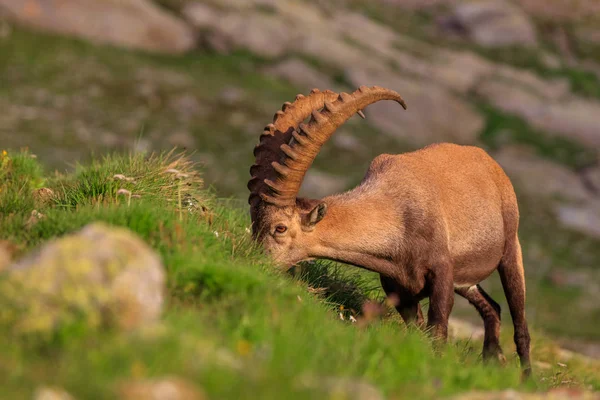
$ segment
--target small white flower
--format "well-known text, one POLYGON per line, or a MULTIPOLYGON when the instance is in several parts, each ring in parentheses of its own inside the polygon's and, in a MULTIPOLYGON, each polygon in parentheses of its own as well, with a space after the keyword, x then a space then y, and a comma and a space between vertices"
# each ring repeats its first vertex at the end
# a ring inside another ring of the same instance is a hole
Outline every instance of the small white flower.
POLYGON ((345 320, 345 319, 342 313, 340 311, 339 316, 341 320, 345 320))
POLYGON ((357 321, 354 316, 351 315, 349 318, 351 322, 356 323, 354 322, 358 322, 357 321))
POLYGON ((219 235, 218 231, 215 231, 213 232, 216 237, 217 237, 218 239, 219 235))

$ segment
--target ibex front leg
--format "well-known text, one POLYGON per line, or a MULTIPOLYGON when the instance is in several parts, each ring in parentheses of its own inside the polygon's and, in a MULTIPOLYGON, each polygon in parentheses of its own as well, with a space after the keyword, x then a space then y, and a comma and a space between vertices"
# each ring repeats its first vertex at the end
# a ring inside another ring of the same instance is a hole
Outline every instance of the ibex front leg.
POLYGON ((396 302, 395 307, 402 318, 407 325, 413 324, 420 328, 424 328, 424 319, 418 299, 408 293, 392 278, 387 277, 383 275, 380 275, 380 281, 383 289, 388 297, 395 297, 396 302))
POLYGON ((448 333, 448 321, 454 302, 454 294, 452 268, 450 264, 437 264, 431 271, 428 277, 430 289, 430 300, 427 325, 434 337, 436 339, 443 343, 447 341, 448 333))

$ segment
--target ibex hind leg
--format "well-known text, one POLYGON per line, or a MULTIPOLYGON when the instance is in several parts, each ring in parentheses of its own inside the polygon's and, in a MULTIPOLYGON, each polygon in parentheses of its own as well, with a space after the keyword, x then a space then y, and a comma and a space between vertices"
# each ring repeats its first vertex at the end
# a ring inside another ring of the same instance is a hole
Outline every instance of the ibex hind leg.
POLYGON ((478 285, 474 285, 476 286, 456 288, 455 292, 470 302, 476 309, 484 321, 485 335, 484 333, 483 357, 484 361, 496 360, 503 364, 506 362, 500 344, 501 307, 478 285))
POLYGON ((530 352, 530 338, 527 321, 525 315, 525 301, 526 293, 523 262, 521 248, 517 235, 512 239, 507 241, 505 252, 501 260, 498 270, 513 322, 514 328, 514 340, 523 371, 523 377, 526 378, 531 375, 530 352))
POLYGON ((401 316, 404 321, 407 325, 414 325, 420 328, 425 326, 423 314, 418 300, 417 300, 403 291, 401 287, 391 278, 380 275, 381 286, 388 297, 394 297, 396 304, 395 308, 401 316))

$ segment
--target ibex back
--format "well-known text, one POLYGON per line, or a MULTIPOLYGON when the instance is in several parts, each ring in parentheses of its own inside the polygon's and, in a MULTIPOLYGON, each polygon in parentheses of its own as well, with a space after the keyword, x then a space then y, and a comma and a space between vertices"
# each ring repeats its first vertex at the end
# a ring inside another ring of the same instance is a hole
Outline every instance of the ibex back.
POLYGON ((347 263, 379 273, 383 290, 398 300, 396 308, 406 322, 425 326, 419 303, 425 297, 430 299, 427 324, 438 339, 447 340, 448 320, 457 293, 473 304, 484 320, 485 332, 483 357, 505 360, 499 343, 500 323, 500 306, 478 285, 495 271, 499 272, 514 324, 514 338, 525 377, 530 374, 529 345, 530 340, 525 315, 525 285, 521 250, 517 234, 519 219, 517 201, 511 182, 498 164, 481 148, 444 143, 431 145, 414 152, 397 155, 382 154, 373 160, 361 184, 348 192, 316 200, 297 197, 304 176, 322 146, 346 120, 369 105, 380 100, 393 100, 407 108, 399 93, 384 88, 363 86, 352 94, 313 90, 309 96, 298 95, 294 103, 286 103, 266 128, 254 152, 256 162, 251 169, 252 178, 248 184, 254 237, 279 264, 289 267, 302 260, 321 258, 347 263))

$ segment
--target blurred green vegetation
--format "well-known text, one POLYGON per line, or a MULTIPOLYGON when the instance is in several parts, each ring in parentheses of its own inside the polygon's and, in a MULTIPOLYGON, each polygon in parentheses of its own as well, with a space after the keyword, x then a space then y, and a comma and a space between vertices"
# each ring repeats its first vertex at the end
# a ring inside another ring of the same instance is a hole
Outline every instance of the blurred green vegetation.
MULTIPOLYGON (((0 385, 8 398, 27 398, 40 383, 62 387, 78 398, 114 398, 117 385, 127 379, 175 375, 190 379, 216 398, 330 398, 321 389, 302 386, 302 377, 334 377, 369 381, 392 398, 411 396, 431 398, 467 390, 519 387, 519 370, 516 357, 511 355, 508 367, 482 366, 479 356, 480 343, 460 340, 449 344, 440 355, 435 355, 427 338, 421 334, 405 330, 395 315, 360 329, 347 320, 368 298, 379 298, 382 293, 372 285, 371 276, 343 266, 320 263, 304 265, 301 271, 292 276, 275 270, 255 247, 247 230, 249 222, 246 212, 200 188, 198 180, 187 192, 197 206, 180 214, 176 195, 180 188, 164 178, 164 171, 173 167, 174 155, 144 156, 110 156, 78 168, 73 175, 47 178, 47 187, 54 191, 52 198, 37 210, 47 216, 25 230, 22 223, 29 215, 35 194, 12 185, 12 176, 28 177, 30 182, 39 179, 35 160, 26 153, 8 153, 10 174, 2 174, 0 201, 17 194, 26 199, 23 206, 8 214, 0 214, 0 238, 15 242, 21 254, 57 236, 76 231, 93 220, 130 228, 159 253, 165 264, 168 276, 168 305, 161 323, 131 334, 101 330, 68 336, 69 340, 43 342, 34 347, 12 335, 7 327, 0 328, 0 385), (116 186, 105 184, 116 172, 136 179, 131 188, 142 194, 128 205, 116 192, 116 186), (346 315, 345 321, 339 321, 339 312, 346 315)), ((558 374, 576 384, 600 388, 598 367, 575 360, 566 369, 556 366, 537 372, 536 385, 540 389, 562 384, 553 378, 558 374)), ((556 346, 537 333, 534 337, 534 359, 555 364, 558 355, 556 346)), ((507 354, 513 354, 509 327, 503 335, 507 354)), ((193 165, 181 158, 176 167, 190 174, 193 165)), ((532 381, 521 389, 530 390, 535 387, 532 381)))

